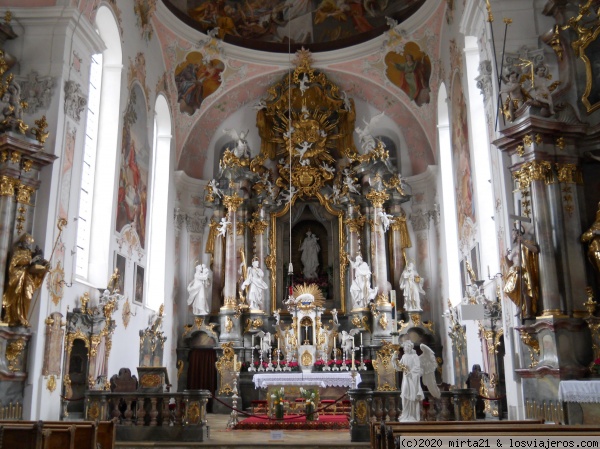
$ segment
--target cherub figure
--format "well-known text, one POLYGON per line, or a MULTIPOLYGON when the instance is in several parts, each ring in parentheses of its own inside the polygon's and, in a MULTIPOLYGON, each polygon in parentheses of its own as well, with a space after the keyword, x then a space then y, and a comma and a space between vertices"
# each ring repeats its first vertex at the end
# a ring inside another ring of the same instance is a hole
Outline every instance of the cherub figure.
POLYGON ((227 217, 222 217, 219 224, 217 229, 218 233, 218 235, 224 238, 226 237, 227 229, 228 225, 232 223, 225 218, 227 217))
POLYGON ((216 179, 212 179, 208 184, 208 186, 212 189, 212 193, 220 198, 223 197, 223 192, 219 188, 216 179))
POLYGON ((536 67, 531 83, 531 87, 527 91, 532 100, 542 104, 543 107, 547 108, 549 113, 553 116, 555 112, 551 92, 556 88, 556 83, 550 83, 552 76, 547 73, 547 69, 545 65, 541 64, 536 67))
POLYGON ((381 220, 381 225, 383 229, 384 233, 388 231, 392 220, 394 219, 393 215, 389 214, 382 210, 383 211, 379 211, 379 215, 381 220))
POLYGON ((312 147, 313 143, 310 143, 306 141, 305 141, 299 146, 301 147, 296 147, 296 152, 300 155, 300 159, 301 161, 304 157, 304 155, 307 151, 309 149, 312 147))
POLYGON ((357 194, 361 194, 357 188, 354 183, 354 179, 350 170, 346 169, 345 169, 343 173, 344 176, 343 183, 349 192, 357 194))
POLYGON ((299 88, 301 92, 302 97, 308 88, 308 85, 309 79, 306 73, 305 72, 299 80, 299 88))
POLYGON ((500 90, 500 92, 503 97, 502 110, 507 120, 513 121, 515 112, 524 104, 525 100, 522 90, 521 84, 519 81, 519 74, 515 71, 511 71, 507 77, 503 77, 504 83, 500 90))
POLYGON ((359 333, 359 329, 353 328, 349 332, 345 331, 345 330, 341 332, 340 337, 341 342, 340 347, 346 355, 346 359, 347 358, 351 357, 351 352, 354 347, 354 336, 359 333))
POLYGON ((297 190, 293 185, 291 189, 283 191, 281 194, 282 200, 285 204, 291 201, 295 195, 297 190))

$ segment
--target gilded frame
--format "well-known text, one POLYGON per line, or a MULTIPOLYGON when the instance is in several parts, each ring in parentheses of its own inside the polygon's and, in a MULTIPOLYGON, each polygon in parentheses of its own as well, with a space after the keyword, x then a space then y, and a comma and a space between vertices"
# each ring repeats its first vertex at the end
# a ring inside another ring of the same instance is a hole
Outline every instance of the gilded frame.
POLYGON ((585 90, 581 99, 586 108, 588 114, 592 113, 600 108, 600 40, 597 38, 600 33, 600 26, 597 26, 595 30, 585 34, 580 41, 583 41, 579 49, 579 56, 585 64, 586 74, 586 83, 585 90), (596 68, 592 68, 592 59, 596 68))
MULTIPOLYGON (((283 209, 277 212, 271 214, 270 232, 269 241, 269 250, 270 254, 267 258, 267 265, 271 274, 271 313, 275 312, 277 308, 277 268, 276 270, 277 261, 280 257, 277 253, 277 219, 285 215, 295 203, 299 196, 295 196, 292 201, 287 203, 283 209)), ((329 213, 337 217, 338 225, 338 255, 340 263, 339 273, 340 297, 340 304, 341 314, 346 314, 346 300, 345 296, 346 284, 345 280, 347 267, 346 259, 347 255, 345 249, 345 238, 343 222, 343 211, 338 211, 332 208, 330 204, 320 192, 315 195, 319 202, 325 209, 329 213)))

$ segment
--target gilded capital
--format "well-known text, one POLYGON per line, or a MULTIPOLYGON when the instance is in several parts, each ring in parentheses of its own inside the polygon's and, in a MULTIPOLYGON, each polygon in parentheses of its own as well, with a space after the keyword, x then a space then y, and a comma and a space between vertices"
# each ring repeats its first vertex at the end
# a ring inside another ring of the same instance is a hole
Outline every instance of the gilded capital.
POLYGON ((382 207, 384 202, 389 199, 389 195, 384 191, 371 190, 371 191, 364 196, 372 203, 374 207, 382 207))
POLYGON ((267 229, 268 225, 267 221, 258 219, 255 218, 248 223, 248 226, 254 234, 255 235, 262 235, 265 231, 267 229))
POLYGON ((364 215, 359 215, 358 217, 345 219, 345 222, 348 227, 349 231, 354 233, 358 233, 364 226, 366 219, 364 215))
POLYGON ((5 176, 0 176, 0 196, 13 196, 15 193, 15 184, 17 187, 20 182, 18 180, 5 176))
POLYGON ((563 164, 557 163, 556 165, 558 176, 559 182, 572 184, 575 183, 580 183, 582 179, 582 176, 576 164, 568 163, 563 164))
POLYGON ((32 205, 31 201, 31 197, 35 190, 33 187, 25 185, 26 184, 20 184, 22 185, 18 186, 17 193, 17 202, 23 204, 32 205))
POLYGON ((236 212, 238 208, 243 202, 243 198, 239 197, 236 191, 232 196, 225 195, 224 198, 223 202, 224 204, 227 208, 229 212, 236 212))

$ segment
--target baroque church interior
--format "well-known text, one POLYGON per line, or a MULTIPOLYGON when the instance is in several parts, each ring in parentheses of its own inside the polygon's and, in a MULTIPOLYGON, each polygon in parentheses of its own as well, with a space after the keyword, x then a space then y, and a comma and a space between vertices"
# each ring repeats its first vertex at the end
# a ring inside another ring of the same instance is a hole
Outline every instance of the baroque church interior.
POLYGON ((367 420, 542 420, 564 424, 599 424, 600 366, 600 315, 595 309, 600 290, 600 6, 599 0, 254 0, 3 0, 0 5, 0 290, 3 296, 0 336, 0 420, 110 420, 140 427, 187 425, 182 438, 198 423, 200 440, 207 411, 237 417, 231 408, 275 413, 279 402, 295 404, 272 390, 287 379, 320 377, 319 404, 349 403, 353 433, 367 420), (410 353, 420 359, 425 402, 408 401, 402 392, 411 366, 410 353))

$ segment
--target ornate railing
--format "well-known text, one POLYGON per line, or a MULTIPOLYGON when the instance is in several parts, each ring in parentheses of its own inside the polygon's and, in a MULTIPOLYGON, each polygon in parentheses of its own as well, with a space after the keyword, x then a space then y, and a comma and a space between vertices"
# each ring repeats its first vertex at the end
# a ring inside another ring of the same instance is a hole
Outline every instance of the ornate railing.
POLYGON ((117 440, 142 440, 147 439, 173 441, 204 441, 206 429, 206 404, 211 395, 208 390, 188 390, 177 393, 162 393, 140 392, 114 393, 106 391, 87 391, 85 397, 85 420, 95 421, 112 420, 117 423, 117 440))

